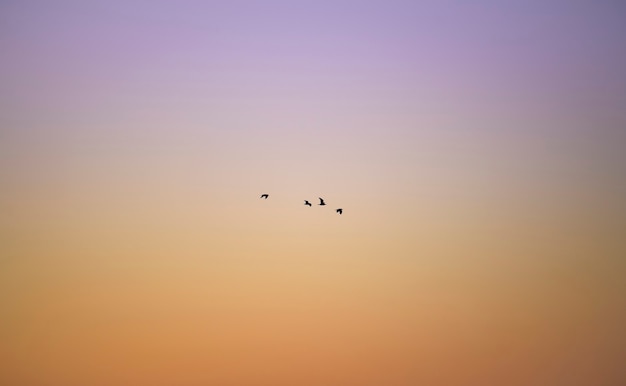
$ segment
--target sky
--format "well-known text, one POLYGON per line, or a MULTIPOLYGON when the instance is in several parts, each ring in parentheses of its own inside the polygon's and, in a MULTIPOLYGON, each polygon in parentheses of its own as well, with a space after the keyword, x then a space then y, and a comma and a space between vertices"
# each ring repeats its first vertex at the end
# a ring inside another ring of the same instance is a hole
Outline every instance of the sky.
POLYGON ((375 385, 626 385, 626 237, 626 7, 618 1, 472 1, 16 1, 0 1, 0 379, 5 385, 242 385, 375 385), (328 206, 303 206, 323 196, 328 206))

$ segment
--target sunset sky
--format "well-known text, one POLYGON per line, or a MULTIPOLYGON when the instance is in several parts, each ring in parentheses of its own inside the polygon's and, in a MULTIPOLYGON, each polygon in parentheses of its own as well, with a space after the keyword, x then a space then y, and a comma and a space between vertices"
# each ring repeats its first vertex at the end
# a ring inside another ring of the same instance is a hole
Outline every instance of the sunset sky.
POLYGON ((626 382, 626 5, 618 1, 26 1, 0 1, 0 386, 388 386, 625 386, 626 382))

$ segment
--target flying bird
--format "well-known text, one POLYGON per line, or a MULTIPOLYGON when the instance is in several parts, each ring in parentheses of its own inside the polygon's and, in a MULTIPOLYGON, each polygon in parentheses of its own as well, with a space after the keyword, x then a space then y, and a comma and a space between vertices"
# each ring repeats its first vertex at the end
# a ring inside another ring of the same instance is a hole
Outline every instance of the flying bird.
POLYGON ((340 214, 341 215, 343 210, 341 209, 343 208, 338 208, 340 209, 336 209, 336 212, 340 214))
POLYGON ((268 194, 263 194, 259 197, 262 198, 267 199, 268 198, 268 194))
POLYGON ((326 205, 323 199, 321 197, 319 198, 320 202, 321 203, 317 204, 323 206, 326 205))
POLYGON ((313 205, 307 200, 306 199, 304 205, 311 206, 313 205))

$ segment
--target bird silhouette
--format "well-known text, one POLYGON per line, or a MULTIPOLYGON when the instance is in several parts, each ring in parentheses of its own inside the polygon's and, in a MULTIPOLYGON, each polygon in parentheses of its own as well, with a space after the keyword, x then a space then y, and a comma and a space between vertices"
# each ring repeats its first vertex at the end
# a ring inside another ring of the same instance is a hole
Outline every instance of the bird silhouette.
POLYGON ((268 194, 263 194, 259 197, 262 198, 267 199, 268 198, 268 194))
POLYGON ((343 210, 340 208, 335 210, 337 211, 336 212, 340 214, 341 215, 343 210))
POLYGON ((323 206, 326 205, 323 199, 321 197, 319 198, 320 202, 321 203, 317 204, 323 206))
POLYGON ((306 199, 304 205, 311 206, 313 205, 307 200, 306 199))

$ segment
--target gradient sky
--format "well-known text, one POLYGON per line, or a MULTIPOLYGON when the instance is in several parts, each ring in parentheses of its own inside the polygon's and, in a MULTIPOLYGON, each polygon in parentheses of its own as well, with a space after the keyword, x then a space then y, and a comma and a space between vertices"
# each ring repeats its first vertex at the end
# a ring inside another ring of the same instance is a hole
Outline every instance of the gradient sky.
POLYGON ((395 385, 625 385, 626 376, 626 7, 618 1, 90 1, 8 1, 0 4, 0 385, 200 385, 239 386, 262 385, 395 385), (303 206, 322 195, 329 206, 303 206))

